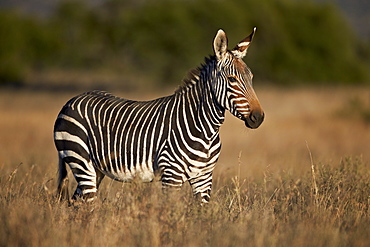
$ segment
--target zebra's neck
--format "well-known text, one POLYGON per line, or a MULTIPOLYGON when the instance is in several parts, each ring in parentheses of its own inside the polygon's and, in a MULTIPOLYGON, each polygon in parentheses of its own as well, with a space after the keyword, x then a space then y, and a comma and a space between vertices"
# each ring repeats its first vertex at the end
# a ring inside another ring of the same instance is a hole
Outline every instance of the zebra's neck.
POLYGON ((198 128, 204 130, 205 127, 206 129, 207 136, 214 136, 215 133, 219 131, 219 128, 224 121, 225 109, 218 103, 212 90, 212 82, 215 81, 216 71, 216 61, 214 57, 205 58, 205 64, 198 68, 190 71, 186 79, 184 79, 184 85, 179 88, 175 93, 175 97, 180 98, 186 101, 186 107, 190 108, 194 115, 194 123, 198 128))

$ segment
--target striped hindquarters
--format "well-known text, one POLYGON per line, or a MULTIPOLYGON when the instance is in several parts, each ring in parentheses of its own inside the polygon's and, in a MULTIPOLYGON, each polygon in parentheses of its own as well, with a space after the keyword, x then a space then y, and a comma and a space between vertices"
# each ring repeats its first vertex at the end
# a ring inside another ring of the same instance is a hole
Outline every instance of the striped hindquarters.
POLYGON ((161 139, 165 136, 164 132, 165 128, 163 123, 166 117, 165 111, 161 110, 167 98, 161 98, 153 101, 143 102, 122 99, 103 92, 95 91, 78 96, 67 103, 59 115, 55 127, 55 142, 60 155, 69 164, 70 159, 79 159, 79 164, 77 173, 92 177, 92 172, 94 172, 94 166, 100 171, 114 179, 122 181, 131 181, 134 177, 138 177, 144 181, 151 181, 154 176, 153 160, 161 139))

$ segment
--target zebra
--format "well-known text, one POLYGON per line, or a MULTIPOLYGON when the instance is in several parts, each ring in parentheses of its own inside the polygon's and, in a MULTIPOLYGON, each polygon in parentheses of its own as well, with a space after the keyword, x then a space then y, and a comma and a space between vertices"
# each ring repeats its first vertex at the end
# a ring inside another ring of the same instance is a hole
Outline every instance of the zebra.
POLYGON ((252 85, 253 74, 243 60, 252 41, 256 28, 230 51, 228 48, 228 40, 226 34, 222 29, 218 30, 213 42, 214 55, 205 58, 205 62, 196 69, 191 70, 181 86, 172 95, 148 101, 136 101, 117 97, 107 92, 99 91, 86 92, 69 100, 60 111, 54 126, 54 141, 59 157, 59 168, 58 191, 60 197, 68 197, 68 180, 66 164, 68 164, 78 185, 71 200, 80 199, 87 202, 92 201, 97 197, 97 192, 102 179, 106 176, 122 182, 130 182, 135 179, 148 183, 159 178, 163 188, 172 187, 179 189, 187 180, 190 184, 193 194, 203 203, 209 202, 211 193, 213 171, 221 151, 220 127, 224 121, 226 110, 244 122, 246 127, 253 129, 258 128, 264 120, 264 113, 252 85))

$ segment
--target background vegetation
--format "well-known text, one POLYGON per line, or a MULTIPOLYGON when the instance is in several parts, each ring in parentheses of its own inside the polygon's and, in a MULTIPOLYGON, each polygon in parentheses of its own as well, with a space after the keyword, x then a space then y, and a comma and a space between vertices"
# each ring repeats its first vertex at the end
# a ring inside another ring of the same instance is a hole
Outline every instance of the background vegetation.
POLYGON ((47 16, 43 18, 8 9, 0 11, 0 82, 22 83, 34 75, 58 71, 92 74, 106 73, 118 75, 127 83, 145 80, 147 84, 156 83, 156 86, 177 85, 188 69, 199 65, 207 54, 212 54, 212 40, 218 28, 223 28, 228 34, 231 47, 247 35, 255 25, 258 29, 255 40, 247 58, 257 80, 262 80, 280 84, 323 83, 367 83, 370 78, 370 49, 368 44, 358 39, 337 9, 332 5, 325 3, 320 4, 309 1, 281 0, 277 1, 261 0, 237 0, 229 1, 207 0, 200 1, 172 0, 146 1, 110 0, 94 5, 82 1, 61 1, 55 10, 47 16))

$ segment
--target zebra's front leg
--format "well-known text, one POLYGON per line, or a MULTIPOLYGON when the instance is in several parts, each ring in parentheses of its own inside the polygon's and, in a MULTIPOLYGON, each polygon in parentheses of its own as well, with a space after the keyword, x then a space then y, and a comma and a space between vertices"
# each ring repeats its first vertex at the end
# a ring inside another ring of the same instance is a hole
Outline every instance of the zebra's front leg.
POLYGON ((189 182, 192 188, 194 196, 200 200, 202 204, 207 203, 209 202, 211 193, 212 183, 212 172, 208 172, 208 173, 203 174, 193 178, 189 178, 189 182))
POLYGON ((164 169, 163 170, 161 177, 162 187, 164 193, 167 193, 168 190, 180 190, 183 184, 187 179, 187 178, 183 170, 180 170, 173 165, 166 165, 164 169))

